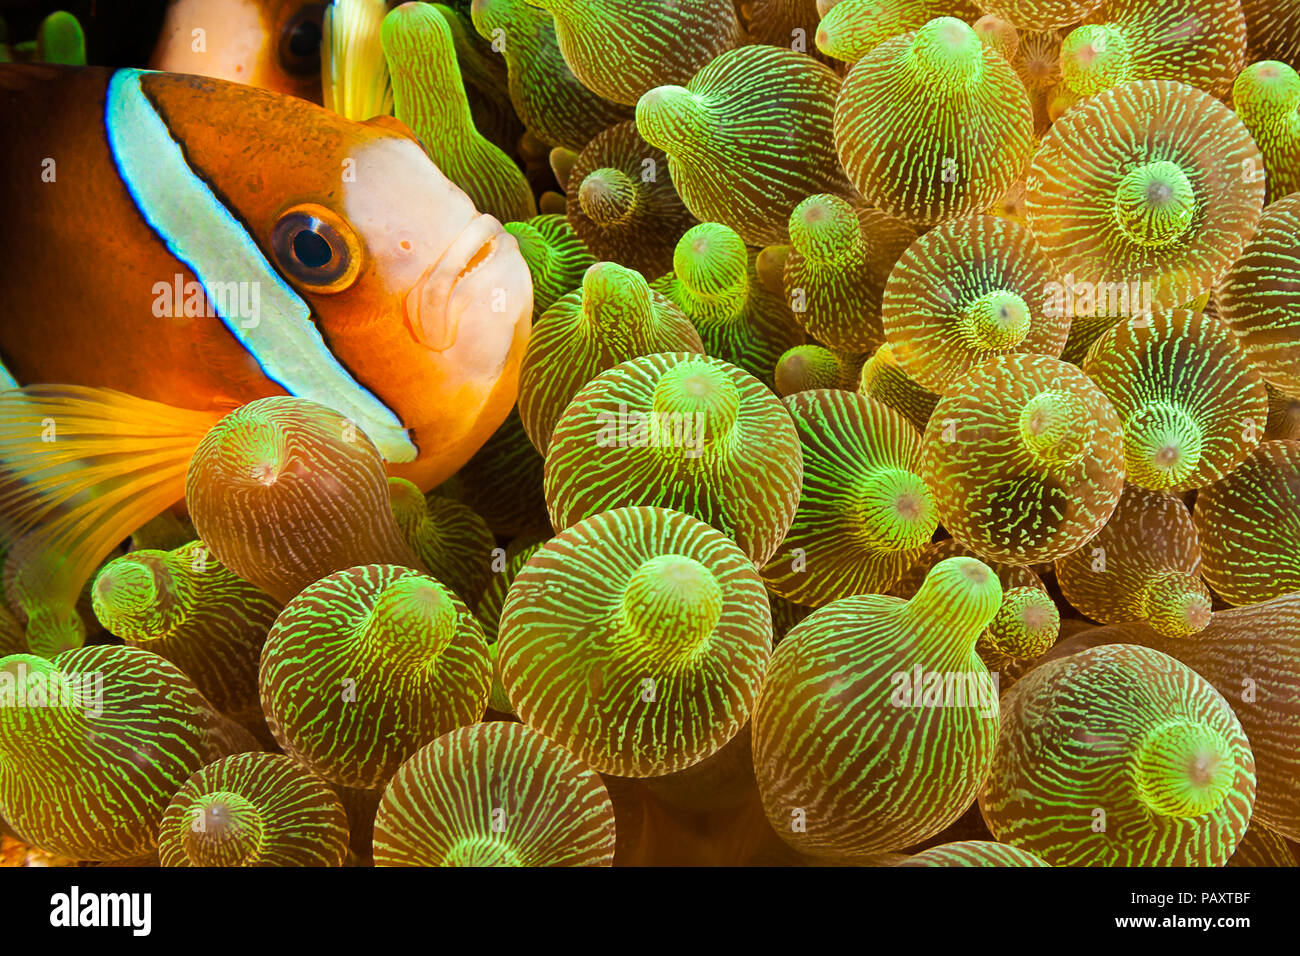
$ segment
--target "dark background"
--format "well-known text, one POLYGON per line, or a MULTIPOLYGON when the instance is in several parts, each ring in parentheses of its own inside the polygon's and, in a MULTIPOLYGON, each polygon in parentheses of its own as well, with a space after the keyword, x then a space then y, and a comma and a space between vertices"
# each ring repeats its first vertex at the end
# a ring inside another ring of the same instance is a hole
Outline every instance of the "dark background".
POLYGON ((66 10, 77 17, 86 35, 87 63, 115 67, 144 67, 160 30, 167 0, 0 0, 0 15, 7 25, 8 43, 33 40, 40 23, 47 15, 57 10, 66 10))

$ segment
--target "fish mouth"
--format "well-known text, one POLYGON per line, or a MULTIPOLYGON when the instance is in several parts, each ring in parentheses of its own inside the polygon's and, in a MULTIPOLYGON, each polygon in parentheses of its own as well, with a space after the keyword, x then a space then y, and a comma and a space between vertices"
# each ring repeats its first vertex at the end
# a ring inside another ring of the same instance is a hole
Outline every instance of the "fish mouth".
POLYGON ((462 315, 480 310, 505 311, 494 307, 496 298, 504 301, 507 286, 503 280, 511 271, 508 266, 502 269, 494 268, 506 258, 505 253, 515 242, 493 216, 479 213, 461 232, 436 262, 425 271, 406 296, 405 307, 407 323, 416 341, 432 351, 441 352, 456 344, 462 315))

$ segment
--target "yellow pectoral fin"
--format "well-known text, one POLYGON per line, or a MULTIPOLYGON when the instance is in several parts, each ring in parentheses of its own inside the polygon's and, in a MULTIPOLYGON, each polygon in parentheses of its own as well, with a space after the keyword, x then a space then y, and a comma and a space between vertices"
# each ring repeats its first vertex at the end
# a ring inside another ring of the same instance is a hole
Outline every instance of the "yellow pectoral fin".
POLYGON ((7 548, 5 590, 12 606, 26 615, 28 640, 34 653, 48 654, 80 644, 85 638, 74 608, 82 587, 103 560, 122 539, 184 496, 185 475, 193 451, 222 413, 181 409, 106 389, 56 385, 39 385, 0 392, 0 542, 7 548))

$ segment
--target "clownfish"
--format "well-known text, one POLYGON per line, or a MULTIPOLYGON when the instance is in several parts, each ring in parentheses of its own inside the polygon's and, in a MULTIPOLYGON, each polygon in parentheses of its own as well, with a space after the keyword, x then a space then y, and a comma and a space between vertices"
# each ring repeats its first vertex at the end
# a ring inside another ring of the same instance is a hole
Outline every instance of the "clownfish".
POLYGON ((427 490, 457 470, 504 420, 515 399, 520 361, 530 332, 532 281, 516 241, 438 170, 406 127, 387 116, 359 124, 296 98, 211 78, 156 72, 24 65, 0 67, 1 186, 7 223, 0 235, 0 403, 0 542, 8 546, 5 586, 10 602, 29 616, 52 614, 63 628, 82 585, 115 544, 183 497, 186 465, 202 437, 227 412, 257 398, 288 393, 330 406, 356 424, 384 455, 390 470, 427 490))
POLYGON ((153 70, 201 75, 241 83, 304 98, 320 104, 322 99, 321 54, 324 15, 327 3, 298 0, 171 0, 148 66, 153 70))

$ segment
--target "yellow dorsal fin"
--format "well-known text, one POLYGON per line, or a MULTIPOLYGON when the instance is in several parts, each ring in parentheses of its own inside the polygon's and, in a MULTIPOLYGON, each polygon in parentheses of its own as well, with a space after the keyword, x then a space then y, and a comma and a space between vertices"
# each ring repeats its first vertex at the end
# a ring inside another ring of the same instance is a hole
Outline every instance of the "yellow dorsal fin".
POLYGON ((185 410, 106 389, 60 385, 39 385, 0 392, 0 540, 7 548, 5 590, 11 606, 26 615, 28 641, 34 653, 51 654, 79 644, 85 639, 74 607, 82 587, 103 560, 120 541, 184 496, 185 473, 196 446, 222 413, 185 410))

